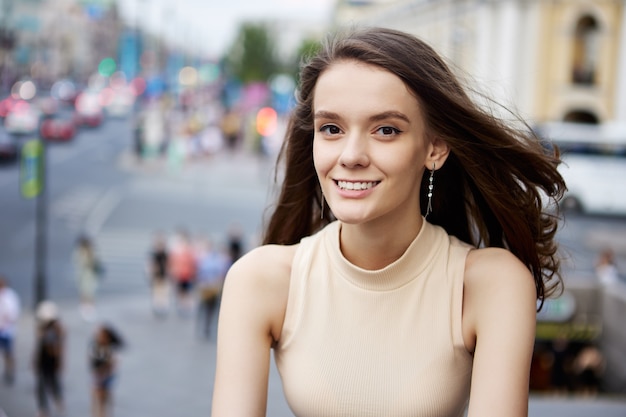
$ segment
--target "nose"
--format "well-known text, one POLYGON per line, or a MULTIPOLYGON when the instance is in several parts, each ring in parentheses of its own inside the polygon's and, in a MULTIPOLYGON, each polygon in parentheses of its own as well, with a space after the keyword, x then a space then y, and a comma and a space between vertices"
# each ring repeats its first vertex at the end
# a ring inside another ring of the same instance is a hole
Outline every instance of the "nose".
POLYGON ((342 166, 350 168, 359 167, 364 167, 368 165, 370 161, 369 159, 367 139, 363 134, 357 133, 355 132, 345 138, 344 144, 339 161, 342 166))

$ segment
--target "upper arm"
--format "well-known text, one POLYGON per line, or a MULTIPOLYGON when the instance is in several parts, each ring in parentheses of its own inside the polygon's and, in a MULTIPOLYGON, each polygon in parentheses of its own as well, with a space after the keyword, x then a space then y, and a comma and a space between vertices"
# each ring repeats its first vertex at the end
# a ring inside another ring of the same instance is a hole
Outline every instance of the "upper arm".
POLYGON ((219 317, 216 374, 212 405, 212 415, 216 417, 223 416, 265 416, 266 409, 271 347, 280 334, 287 301, 291 260, 291 253, 288 247, 271 246, 258 248, 248 253, 233 265, 229 271, 225 280, 219 317))
POLYGON ((504 249, 491 248, 472 251, 468 257, 465 275, 463 323, 465 334, 472 334, 475 340, 474 359, 469 410, 468 416, 513 416, 527 416, 528 406, 529 375, 535 336, 536 310, 536 291, 533 277, 527 267, 512 254, 504 249))

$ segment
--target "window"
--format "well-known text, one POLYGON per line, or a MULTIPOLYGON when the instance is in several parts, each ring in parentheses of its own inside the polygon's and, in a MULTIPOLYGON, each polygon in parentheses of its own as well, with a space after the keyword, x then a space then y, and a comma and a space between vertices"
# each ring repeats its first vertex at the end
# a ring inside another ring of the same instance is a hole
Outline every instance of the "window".
POLYGON ((591 85, 595 84, 596 68, 599 49, 599 28, 596 20, 593 16, 586 15, 579 20, 576 26, 574 37, 573 54, 572 79, 574 84, 585 85, 591 85))

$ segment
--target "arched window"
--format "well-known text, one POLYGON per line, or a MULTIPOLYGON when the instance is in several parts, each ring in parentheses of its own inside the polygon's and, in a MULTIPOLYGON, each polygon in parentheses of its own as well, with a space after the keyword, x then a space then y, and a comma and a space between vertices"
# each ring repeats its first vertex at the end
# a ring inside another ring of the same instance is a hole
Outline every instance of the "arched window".
POLYGON ((573 55, 572 80, 574 84, 591 85, 595 83, 596 68, 597 64, 599 49, 599 26, 595 18, 589 15, 585 15, 578 20, 574 36, 573 55))
POLYGON ((585 110, 572 110, 566 114, 563 120, 566 122, 570 122, 592 124, 598 124, 599 120, 595 114, 589 111, 585 110))

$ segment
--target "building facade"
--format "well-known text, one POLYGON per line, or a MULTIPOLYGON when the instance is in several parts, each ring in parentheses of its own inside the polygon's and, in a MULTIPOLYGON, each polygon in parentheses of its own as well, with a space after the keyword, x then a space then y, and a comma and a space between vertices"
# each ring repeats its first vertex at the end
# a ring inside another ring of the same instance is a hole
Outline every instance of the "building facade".
POLYGON ((361 2, 347 0, 338 2, 335 23, 340 26, 355 24, 377 25, 403 30, 425 39, 447 58, 474 83, 481 85, 486 92, 534 123, 565 121, 592 123, 626 123, 626 0, 405 0, 395 1, 385 0, 361 2))
POLYGON ((10 34, 11 42, 0 43, 0 62, 3 93, 7 91, 14 82, 20 79, 31 78, 44 88, 59 78, 71 78, 79 82, 84 82, 97 70, 99 61, 107 57, 116 57, 118 45, 118 35, 122 26, 113 3, 108 1, 52 0, 0 0, 0 17, 1 33, 10 34))

